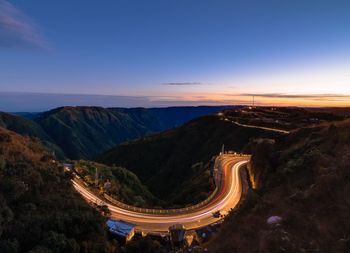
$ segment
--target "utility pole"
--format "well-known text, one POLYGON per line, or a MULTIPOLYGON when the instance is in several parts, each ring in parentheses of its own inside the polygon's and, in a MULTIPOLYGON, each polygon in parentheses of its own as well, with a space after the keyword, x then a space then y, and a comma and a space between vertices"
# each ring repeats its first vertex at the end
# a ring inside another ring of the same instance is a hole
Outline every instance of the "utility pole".
POLYGON ((253 96, 253 109, 255 106, 255 96, 253 96))
POLYGON ((95 187, 98 187, 98 170, 96 166, 95 169, 95 187))

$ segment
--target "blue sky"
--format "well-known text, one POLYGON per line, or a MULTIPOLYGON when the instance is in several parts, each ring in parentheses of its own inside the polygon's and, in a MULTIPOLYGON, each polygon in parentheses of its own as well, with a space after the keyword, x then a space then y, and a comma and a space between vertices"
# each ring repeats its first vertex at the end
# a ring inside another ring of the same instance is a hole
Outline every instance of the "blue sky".
POLYGON ((175 102, 208 104, 215 103, 242 103, 255 93, 263 104, 278 97, 278 103, 287 104, 302 103, 308 105, 326 102, 350 106, 350 83, 350 1, 331 0, 327 1, 299 0, 290 1, 178 0, 147 1, 119 0, 94 1, 66 0, 55 1, 39 0, 0 0, 0 92, 20 92, 135 96, 145 98, 149 101, 169 101, 169 105, 175 102), (286 95, 300 96, 304 102, 290 98, 286 95))

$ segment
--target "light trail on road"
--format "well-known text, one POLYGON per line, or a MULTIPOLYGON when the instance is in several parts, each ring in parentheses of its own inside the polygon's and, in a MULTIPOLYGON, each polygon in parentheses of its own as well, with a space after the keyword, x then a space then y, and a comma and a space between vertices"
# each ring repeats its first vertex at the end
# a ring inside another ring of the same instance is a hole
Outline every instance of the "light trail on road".
MULTIPOLYGON (((183 224, 186 229, 196 229, 211 224, 215 223, 223 218, 218 217, 214 217, 213 213, 220 211, 220 212, 227 213, 232 209, 237 206, 241 198, 242 192, 242 182, 240 169, 249 162, 250 156, 238 156, 229 154, 225 154, 219 156, 216 160, 216 165, 222 172, 222 177, 221 184, 217 186, 219 189, 213 199, 205 205, 179 214, 154 214, 137 212, 124 209, 116 206, 112 204, 106 203, 111 213, 111 218, 121 220, 135 224, 138 231, 149 233, 167 233, 170 226, 177 224, 183 224)), ((105 201, 100 197, 91 192, 90 190, 73 180, 72 179, 74 188, 88 201, 97 204, 105 201)))
POLYGON ((285 134, 289 134, 291 132, 286 130, 280 129, 272 128, 260 126, 252 125, 243 124, 236 121, 234 121, 230 120, 226 118, 223 120, 228 121, 239 126, 249 128, 261 129, 264 130, 276 132, 285 134))

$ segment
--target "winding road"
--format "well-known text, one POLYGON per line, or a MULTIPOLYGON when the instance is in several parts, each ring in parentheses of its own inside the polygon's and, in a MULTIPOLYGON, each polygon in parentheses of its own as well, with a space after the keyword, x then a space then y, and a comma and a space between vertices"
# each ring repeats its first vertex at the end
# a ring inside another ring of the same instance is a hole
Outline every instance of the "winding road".
MULTIPOLYGON (((217 188, 216 194, 211 198, 209 202, 202 206, 195 208, 190 208, 185 212, 166 214, 154 214, 131 211, 112 204, 106 203, 111 213, 111 218, 132 223, 136 225, 135 229, 141 232, 162 234, 167 233, 170 226, 176 224, 183 224, 187 230, 200 228, 217 222, 223 218, 213 216, 213 213, 219 211, 224 215, 238 205, 242 195, 242 187, 241 168, 250 161, 250 156, 241 156, 230 154, 222 154, 216 158, 215 167, 217 172, 215 177, 217 188)), ((87 201, 98 204, 105 201, 101 197, 96 195, 85 186, 80 183, 76 180, 72 180, 75 188, 87 201)))
POLYGON ((260 129, 268 131, 271 131, 284 134, 288 134, 291 132, 286 130, 273 128, 260 126, 252 125, 243 124, 236 121, 230 120, 227 118, 223 119, 226 121, 228 121, 234 124, 242 127, 251 128, 260 129))

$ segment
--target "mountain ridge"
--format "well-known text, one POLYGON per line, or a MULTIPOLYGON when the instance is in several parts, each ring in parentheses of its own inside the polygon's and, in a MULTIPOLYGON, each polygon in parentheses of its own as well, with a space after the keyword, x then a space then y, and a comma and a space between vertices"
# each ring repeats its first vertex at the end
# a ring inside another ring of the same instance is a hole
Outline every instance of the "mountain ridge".
POLYGON ((21 134, 27 135, 39 138, 47 143, 46 147, 53 149, 57 155, 59 159, 67 158, 76 159, 90 159, 120 143, 145 136, 147 134, 159 132, 172 127, 180 125, 195 117, 216 112, 225 108, 230 108, 230 106, 220 106, 178 107, 156 108, 106 108, 94 106, 64 106, 40 113, 18 113, 23 116, 3 113, 1 115, 12 115, 11 117, 5 116, 7 122, 3 122, 2 125, 21 134))

